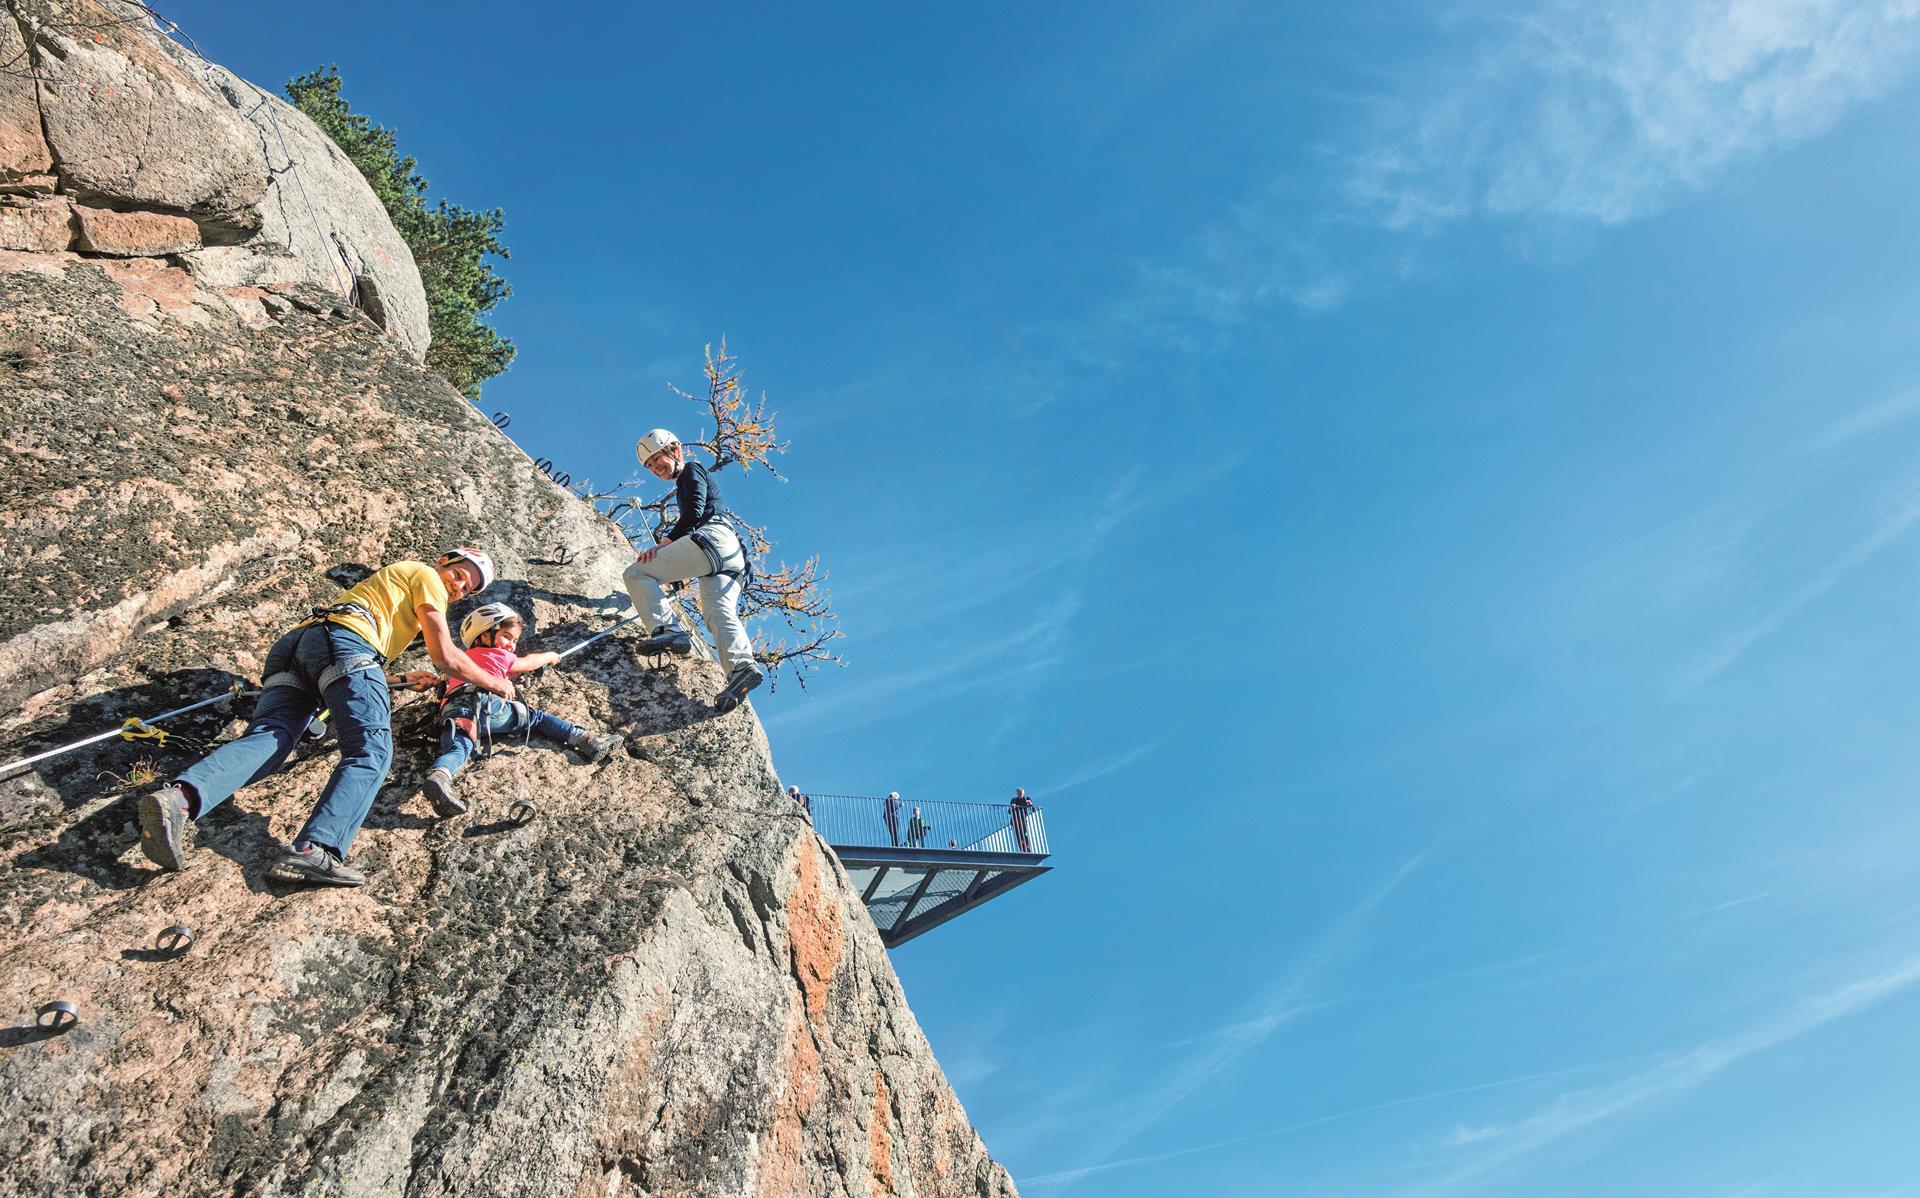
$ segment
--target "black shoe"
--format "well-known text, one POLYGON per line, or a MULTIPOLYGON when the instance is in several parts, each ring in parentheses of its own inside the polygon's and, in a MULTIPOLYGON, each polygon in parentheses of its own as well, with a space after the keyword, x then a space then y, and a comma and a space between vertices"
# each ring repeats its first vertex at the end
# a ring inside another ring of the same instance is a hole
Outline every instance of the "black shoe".
POLYGON ((746 664, 735 669, 729 676, 725 686, 715 699, 715 709, 724 714, 732 711, 743 701, 747 693, 759 686, 765 680, 765 674, 756 665, 746 664))
POLYGON ((435 769, 429 772, 423 785, 423 791, 436 811, 442 816, 450 817, 465 813, 468 808, 466 802, 453 791, 451 775, 442 770, 435 769))
POLYGON ((607 734, 595 735, 583 728, 573 737, 568 740, 566 747, 576 753, 587 763, 596 763, 603 760, 623 742, 624 738, 621 734, 607 734))
POLYGON ((652 635, 637 643, 638 651, 646 656, 669 654, 679 656, 689 655, 692 649, 691 637, 687 630, 675 623, 669 623, 664 625, 652 635))
POLYGON ((282 857, 272 869, 279 876, 292 880, 344 887, 364 886, 366 879, 364 875, 345 866, 341 859, 324 846, 312 845, 305 851, 295 848, 282 857))
POLYGON ((138 814, 141 831, 140 847, 147 858, 165 870, 180 871, 184 869, 185 838, 188 820, 188 799, 182 787, 174 783, 140 798, 138 806, 138 814))

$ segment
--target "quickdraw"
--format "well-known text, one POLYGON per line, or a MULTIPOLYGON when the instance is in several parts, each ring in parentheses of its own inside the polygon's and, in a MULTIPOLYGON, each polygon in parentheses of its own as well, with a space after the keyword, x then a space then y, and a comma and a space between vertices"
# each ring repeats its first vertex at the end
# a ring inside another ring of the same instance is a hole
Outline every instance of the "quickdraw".
POLYGON ((186 752, 206 752, 211 750, 213 744, 203 739, 155 727, 135 716, 125 721, 119 731, 120 738, 127 741, 152 741, 156 747, 164 748, 174 744, 186 752))

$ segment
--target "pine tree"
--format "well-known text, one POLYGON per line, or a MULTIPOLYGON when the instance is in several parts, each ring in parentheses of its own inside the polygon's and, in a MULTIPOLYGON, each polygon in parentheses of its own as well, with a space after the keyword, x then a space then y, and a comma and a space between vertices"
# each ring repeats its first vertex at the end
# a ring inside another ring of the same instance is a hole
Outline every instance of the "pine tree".
POLYGON ((417 172, 415 158, 399 154, 394 132, 351 110, 342 93, 342 78, 332 65, 292 80, 285 89, 289 100, 318 125, 357 166, 387 210, 395 226, 412 251, 426 291, 431 339, 426 361, 470 399, 477 400, 483 382, 508 368, 516 348, 486 323, 483 317, 512 291, 488 259, 510 257, 500 240, 505 216, 499 207, 482 212, 427 199, 428 181, 417 172))

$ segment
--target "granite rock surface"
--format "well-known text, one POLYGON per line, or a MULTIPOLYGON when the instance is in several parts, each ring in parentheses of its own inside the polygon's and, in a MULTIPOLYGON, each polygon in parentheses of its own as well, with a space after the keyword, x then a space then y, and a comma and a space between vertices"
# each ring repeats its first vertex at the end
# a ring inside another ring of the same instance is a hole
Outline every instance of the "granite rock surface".
POLYGON ((44 218, 21 235, 21 216, 0 217, 0 247, 44 252, 173 255, 215 287, 308 282, 360 307, 419 359, 430 340, 425 294, 412 256, 363 176, 315 125, 284 100, 199 56, 172 36, 145 7, 125 0, 0 0, 0 192, 45 176, 83 218, 54 239, 44 218), (96 235, 84 218, 98 212, 97 224, 139 237, 96 235))
MULTIPOLYGON (((197 825, 187 872, 162 875, 136 849, 135 797, 192 759, 187 746, 108 740, 0 778, 0 1117, 12 1131, 0 1195, 651 1195, 1012 1196, 1012 1182, 988 1154, 932 1055, 869 918, 832 853, 785 797, 752 705, 716 716, 719 667, 699 656, 656 664, 635 655, 626 629, 525 683, 524 698, 571 720, 625 733, 624 748, 597 766, 539 747, 506 747, 461 775, 469 815, 439 819, 418 792, 434 733, 431 701, 403 698, 396 711, 396 766, 351 857, 371 878, 364 890, 316 891, 273 881, 265 868, 305 816, 336 757, 325 740, 197 825), (57 1034, 35 1028, 35 1009, 56 998, 76 1005, 80 1022, 57 1034), (156 933, 180 923, 197 937, 177 959, 156 948, 156 933), (540 809, 525 825, 507 817, 523 798, 540 809)), ((8 761, 255 680, 277 634, 368 568, 470 542, 493 552, 502 577, 488 593, 531 616, 530 648, 568 646, 630 612, 617 580, 630 555, 617 529, 536 471, 525 454, 361 310, 312 282, 210 285, 174 260, 0 251, 0 385, 11 415, 0 435, 0 710, 0 761, 8 761)), ((171 731, 211 741, 238 729, 246 702, 180 717, 171 731)))

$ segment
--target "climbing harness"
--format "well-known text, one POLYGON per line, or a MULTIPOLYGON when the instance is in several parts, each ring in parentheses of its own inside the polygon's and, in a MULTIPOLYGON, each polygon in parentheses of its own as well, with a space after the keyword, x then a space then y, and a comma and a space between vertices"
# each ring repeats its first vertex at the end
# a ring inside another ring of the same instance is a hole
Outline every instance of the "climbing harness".
POLYGON ((190 928, 181 924, 175 924, 164 929, 156 935, 156 949, 169 959, 181 957, 193 943, 196 938, 190 928))
POLYGON ((745 547, 745 541, 734 527, 731 512, 723 512, 690 531, 687 536, 700 546, 709 562, 711 575, 734 578, 744 590, 752 571, 745 547), (735 546, 732 552, 724 552, 716 536, 711 530, 716 523, 724 527, 734 534, 735 546), (730 564, 737 556, 739 564, 730 564))
POLYGON ((340 615, 352 616, 362 620, 371 625, 376 624, 372 610, 359 602, 344 601, 330 605, 311 609, 310 618, 302 624, 324 621, 330 621, 332 617, 340 615))
POLYGON ((320 675, 316 683, 310 684, 304 676, 296 671, 284 670, 269 676, 262 682, 261 691, 277 688, 290 687, 311 693, 311 688, 316 688, 322 697, 334 683, 349 675, 370 670, 384 672, 384 659, 375 654, 353 654, 328 666, 320 675))
POLYGON ((78 1023, 78 1011, 73 1003, 61 999, 41 1005, 36 1012, 36 1026, 43 1030, 62 1032, 78 1023))
POLYGON ((245 691, 243 682, 236 682, 231 689, 216 696, 144 719, 131 719, 111 730, 0 766, 0 777, 14 770, 62 755, 75 749, 119 737, 127 739, 153 739, 158 730, 150 727, 164 720, 219 703, 232 701, 258 692, 245 691), (134 724, 145 730, 129 733, 134 724))

